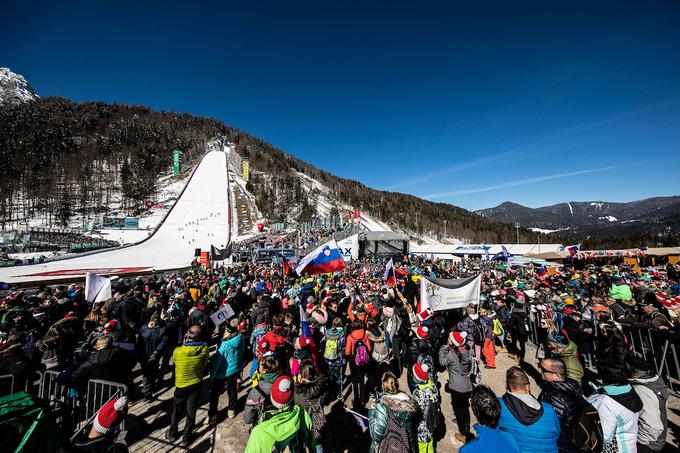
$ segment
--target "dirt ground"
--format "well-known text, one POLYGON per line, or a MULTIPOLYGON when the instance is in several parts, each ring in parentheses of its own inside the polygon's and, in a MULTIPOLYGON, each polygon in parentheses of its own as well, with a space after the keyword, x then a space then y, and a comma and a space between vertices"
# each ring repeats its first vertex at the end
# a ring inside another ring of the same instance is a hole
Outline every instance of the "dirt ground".
MULTIPOLYGON (((127 441, 132 453, 145 453, 185 451, 176 444, 170 444, 165 440, 164 435, 169 426, 172 407, 172 389, 159 394, 157 400, 151 403, 140 401, 133 404, 126 419, 127 441)), ((244 451, 248 438, 248 427, 242 422, 241 412, 245 404, 247 389, 242 389, 239 395, 238 412, 235 419, 226 418, 226 392, 222 395, 220 403, 219 422, 215 427, 210 428, 201 424, 207 416, 208 398, 208 384, 204 383, 201 399, 203 403, 197 413, 197 430, 195 440, 188 450, 194 452, 239 453, 244 451)), ((342 402, 338 401, 328 408, 328 421, 332 426, 331 432, 332 438, 324 447, 326 452, 367 452, 370 441, 368 433, 363 433, 352 417, 342 409, 342 402)), ((437 446, 437 452, 457 452, 462 444, 455 439, 456 425, 451 405, 451 399, 449 393, 441 392, 443 400, 441 406, 446 422, 446 433, 437 446)), ((505 354, 498 354, 496 370, 484 369, 482 381, 489 386, 499 395, 505 392, 505 370, 516 363, 505 354)), ((664 452, 678 451, 678 439, 680 435, 680 400, 671 397, 668 408, 669 426, 668 443, 664 452)), ((532 381, 532 392, 536 397, 540 390, 534 379, 538 376, 537 372, 529 366, 528 370, 532 381)), ((534 351, 528 346, 527 359, 529 365, 535 365, 533 358, 534 351)), ((348 405, 351 400, 351 386, 345 389, 345 400, 348 405)), ((441 373, 438 378, 442 385, 446 385, 447 379, 446 373, 441 373)), ((407 389, 405 372, 400 381, 400 389, 407 389)))

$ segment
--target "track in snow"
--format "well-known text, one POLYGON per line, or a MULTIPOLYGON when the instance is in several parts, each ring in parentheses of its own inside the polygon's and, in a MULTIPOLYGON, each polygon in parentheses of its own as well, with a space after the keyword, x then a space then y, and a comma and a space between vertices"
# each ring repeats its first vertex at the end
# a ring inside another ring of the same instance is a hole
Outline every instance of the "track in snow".
POLYGON ((67 280, 73 281, 85 276, 87 271, 107 275, 117 275, 179 269, 189 266, 194 256, 195 249, 210 250, 211 244, 223 248, 229 240, 229 194, 226 155, 221 151, 211 151, 204 156, 183 192, 167 216, 152 236, 138 244, 111 250, 41 264, 0 268, 0 281, 11 283, 52 282, 67 280))

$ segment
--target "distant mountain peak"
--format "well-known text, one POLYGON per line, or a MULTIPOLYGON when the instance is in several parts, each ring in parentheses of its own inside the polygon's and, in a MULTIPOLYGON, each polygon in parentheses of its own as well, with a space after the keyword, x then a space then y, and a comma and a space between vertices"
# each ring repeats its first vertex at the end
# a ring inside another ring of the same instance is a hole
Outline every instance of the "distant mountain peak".
POLYGON ((31 101, 39 97, 38 95, 23 76, 13 72, 8 68, 0 67, 0 106, 7 104, 11 104, 31 101))

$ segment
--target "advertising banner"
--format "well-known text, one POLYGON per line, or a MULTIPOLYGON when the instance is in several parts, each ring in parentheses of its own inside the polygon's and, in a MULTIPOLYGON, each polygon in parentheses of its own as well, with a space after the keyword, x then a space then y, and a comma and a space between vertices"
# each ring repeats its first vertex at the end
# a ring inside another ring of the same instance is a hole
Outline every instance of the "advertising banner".
POLYGON ((359 241, 358 234, 356 234, 337 242, 339 249, 344 261, 349 261, 352 259, 358 259, 359 255, 359 241))
POLYGON ((481 285, 481 275, 476 276, 462 279, 443 279, 424 277, 421 278, 421 310, 428 307, 435 311, 439 311, 465 307, 470 304, 479 304, 481 285))
POLYGON ((245 182, 248 182, 249 180, 249 161, 247 160, 243 160, 242 163, 242 177, 245 182))

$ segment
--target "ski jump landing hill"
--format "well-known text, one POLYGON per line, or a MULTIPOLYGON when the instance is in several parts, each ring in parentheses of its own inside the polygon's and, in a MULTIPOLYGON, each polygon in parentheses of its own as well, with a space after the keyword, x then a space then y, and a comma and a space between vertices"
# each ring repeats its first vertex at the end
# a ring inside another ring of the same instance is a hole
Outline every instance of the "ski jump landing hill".
POLYGON ((174 270, 189 267, 196 249, 209 250, 211 245, 222 247, 228 243, 230 234, 230 220, 229 191, 226 155, 224 151, 210 151, 204 156, 192 175, 181 195, 163 221, 151 236, 137 244, 76 257, 53 261, 41 264, 0 268, 0 281, 21 285, 82 280, 87 272, 103 275, 141 274, 156 271, 174 270))

